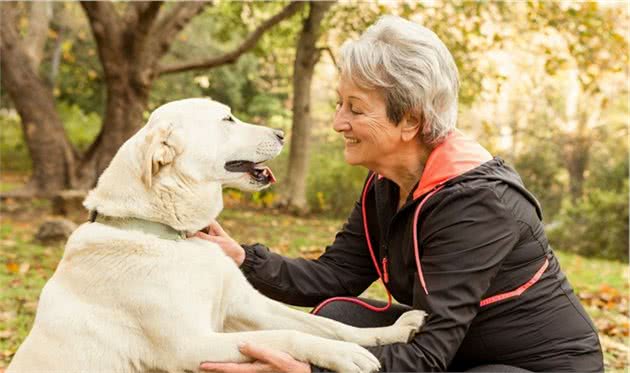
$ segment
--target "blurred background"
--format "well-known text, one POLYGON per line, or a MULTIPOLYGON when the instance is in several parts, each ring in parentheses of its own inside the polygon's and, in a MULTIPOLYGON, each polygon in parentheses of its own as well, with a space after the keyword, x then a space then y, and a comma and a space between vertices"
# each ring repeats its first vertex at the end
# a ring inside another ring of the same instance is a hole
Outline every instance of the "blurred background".
MULTIPOLYGON (((514 166, 542 205, 548 236, 566 272, 600 331, 608 370, 628 369, 628 132, 629 117, 628 63, 629 7, 627 2, 369 2, 154 2, 5 2, 1 3, 0 177, 0 260, 0 372, 31 327, 39 292, 54 270, 63 250, 63 238, 87 217, 79 203, 121 144, 143 125, 151 111, 165 102, 188 97, 206 96, 229 105, 241 120, 285 130, 289 139, 282 154, 270 164, 279 182, 270 189, 248 195, 232 189, 224 192, 227 209, 219 220, 234 237, 243 242, 260 241, 287 255, 317 257, 331 241, 359 195, 367 170, 344 164, 342 137, 331 129, 337 79, 336 55, 343 41, 357 37, 382 14, 397 14, 430 28, 445 42, 458 64, 461 79, 459 128, 514 166)), ((383 295, 379 288, 370 288, 371 296, 383 295)))

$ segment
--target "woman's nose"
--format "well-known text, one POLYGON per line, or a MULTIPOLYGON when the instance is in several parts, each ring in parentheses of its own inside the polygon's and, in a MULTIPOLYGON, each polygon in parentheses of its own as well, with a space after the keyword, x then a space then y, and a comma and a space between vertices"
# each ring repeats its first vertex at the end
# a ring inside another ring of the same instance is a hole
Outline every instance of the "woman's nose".
POLYGON ((340 108, 335 114, 333 122, 333 128, 336 132, 340 132, 347 131, 351 129, 351 124, 350 126, 349 120, 346 115, 344 115, 342 110, 340 108))

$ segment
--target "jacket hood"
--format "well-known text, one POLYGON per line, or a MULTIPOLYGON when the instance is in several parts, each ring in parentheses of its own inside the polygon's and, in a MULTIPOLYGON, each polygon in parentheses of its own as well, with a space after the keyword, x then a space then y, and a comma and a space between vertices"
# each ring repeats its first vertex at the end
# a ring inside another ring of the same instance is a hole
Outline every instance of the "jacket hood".
POLYGON ((473 139, 465 135, 458 130, 454 130, 446 139, 431 152, 425 166, 421 179, 413 194, 413 199, 417 200, 436 187, 448 183, 458 183, 473 179, 498 180, 508 184, 516 189, 535 206, 538 216, 542 220, 542 208, 537 200, 525 187, 520 177, 515 170, 504 164, 503 160, 498 157, 493 158, 487 150, 473 139), (479 167, 485 164, 489 167, 479 167))
POLYGON ((437 186, 444 183, 469 171, 493 159, 492 155, 482 146, 473 139, 463 134, 455 128, 442 143, 433 149, 429 156, 425 165, 423 173, 419 183, 413 194, 414 199, 419 198, 437 186))

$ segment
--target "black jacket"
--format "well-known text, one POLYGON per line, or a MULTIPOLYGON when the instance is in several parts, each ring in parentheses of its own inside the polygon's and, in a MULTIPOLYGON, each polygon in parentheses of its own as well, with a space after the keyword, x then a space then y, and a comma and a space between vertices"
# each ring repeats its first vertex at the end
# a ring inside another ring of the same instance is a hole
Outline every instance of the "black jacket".
MULTIPOLYGON (((427 162, 420 184, 398 212, 398 186, 385 178, 375 177, 366 190, 365 209, 371 242, 380 263, 383 258, 388 258, 389 281, 387 288, 398 302, 427 311, 430 317, 411 343, 368 348, 380 359, 384 371, 435 371, 458 370, 489 363, 514 365, 534 371, 603 371, 601 350, 595 329, 562 272, 544 233, 540 208, 536 200, 525 188, 517 173, 498 158, 485 161, 485 155, 470 163, 470 152, 481 152, 478 145, 461 140, 459 132, 449 138, 450 144, 435 149, 427 162), (443 187, 426 201, 419 214, 417 227, 412 224, 417 205, 437 186, 443 187), (417 229, 422 279, 419 275, 413 247, 413 229, 417 229), (529 282, 530 286, 521 294, 510 293, 529 282), (493 301, 487 298, 503 293, 507 299, 493 301), (483 299, 490 304, 480 306, 483 299)), ((343 228, 322 256, 315 260, 293 259, 274 254, 262 245, 246 246, 246 257, 242 268, 249 281, 262 293, 277 300, 294 305, 313 306, 332 296, 359 296, 378 276, 366 246, 360 199, 343 228)))

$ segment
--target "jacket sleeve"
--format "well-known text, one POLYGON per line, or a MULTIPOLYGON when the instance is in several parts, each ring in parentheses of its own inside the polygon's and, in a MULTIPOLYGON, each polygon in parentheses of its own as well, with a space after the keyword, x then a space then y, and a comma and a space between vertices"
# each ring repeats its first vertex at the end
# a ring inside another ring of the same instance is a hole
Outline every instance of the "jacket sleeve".
POLYGON ((368 348, 381 362, 383 371, 445 371, 454 357, 480 307, 480 303, 503 261, 519 240, 517 222, 492 189, 483 188, 464 188, 450 193, 431 210, 418 228, 420 238, 421 266, 428 294, 427 296, 416 274, 413 297, 413 308, 426 310, 429 314, 422 329, 410 343, 368 348))
POLYGON ((333 242, 320 257, 314 260, 308 260, 300 258, 288 258, 272 252, 266 247, 260 244, 250 245, 244 245, 246 256, 241 268, 250 283, 263 294, 273 299, 289 304, 301 306, 314 306, 326 299, 335 296, 356 296, 363 292, 377 277, 366 245, 362 222, 361 205, 358 201, 346 223, 333 242))

